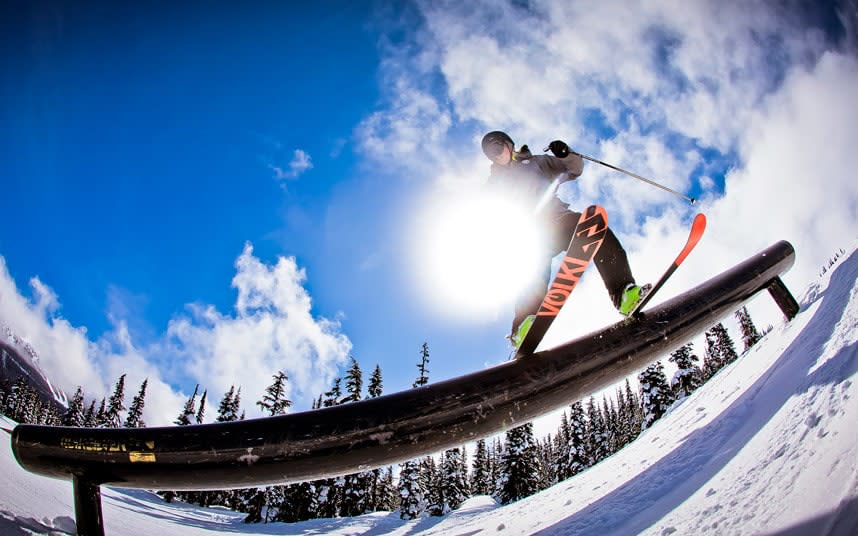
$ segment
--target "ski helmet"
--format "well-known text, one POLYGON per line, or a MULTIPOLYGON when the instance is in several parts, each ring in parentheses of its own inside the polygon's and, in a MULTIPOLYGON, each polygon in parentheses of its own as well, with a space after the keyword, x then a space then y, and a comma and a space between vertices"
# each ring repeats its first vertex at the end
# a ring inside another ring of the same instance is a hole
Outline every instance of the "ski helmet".
POLYGON ((511 151, 514 146, 514 142, 509 135, 501 131, 492 131, 484 136, 481 143, 484 154, 490 159, 492 159, 502 153, 504 147, 508 144, 511 151))

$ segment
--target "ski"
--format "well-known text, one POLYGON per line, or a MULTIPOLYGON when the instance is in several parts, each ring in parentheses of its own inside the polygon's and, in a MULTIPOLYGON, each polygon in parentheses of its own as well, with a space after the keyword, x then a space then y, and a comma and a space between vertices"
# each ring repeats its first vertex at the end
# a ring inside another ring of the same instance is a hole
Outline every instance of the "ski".
POLYGON ((572 292, 579 282, 580 278, 592 261, 603 241, 608 229, 608 219, 606 211, 601 206, 592 205, 584 211, 574 231, 573 235, 559 269, 551 283, 530 329, 515 354, 514 359, 533 353, 572 292))
POLYGON ((635 307, 629 314, 629 317, 637 316, 643 308, 666 282, 687 257, 696 246, 704 233, 706 225, 706 218, 704 214, 698 213, 694 218, 687 242, 677 257, 661 277, 655 284, 650 291, 635 307))

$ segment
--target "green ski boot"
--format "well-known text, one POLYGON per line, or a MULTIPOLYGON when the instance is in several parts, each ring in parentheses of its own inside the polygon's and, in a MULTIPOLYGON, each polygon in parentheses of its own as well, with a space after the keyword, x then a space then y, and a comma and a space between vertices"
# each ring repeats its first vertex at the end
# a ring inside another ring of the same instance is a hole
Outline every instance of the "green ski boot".
POLYGON ((629 316, 641 300, 648 294, 652 287, 648 284, 643 286, 638 286, 634 284, 628 284, 624 290, 620 298, 619 304, 617 306, 618 311, 624 316, 629 316))
POLYGON ((526 336, 533 324, 536 316, 532 314, 527 316, 519 325, 515 332, 509 337, 516 350, 520 347, 526 336))

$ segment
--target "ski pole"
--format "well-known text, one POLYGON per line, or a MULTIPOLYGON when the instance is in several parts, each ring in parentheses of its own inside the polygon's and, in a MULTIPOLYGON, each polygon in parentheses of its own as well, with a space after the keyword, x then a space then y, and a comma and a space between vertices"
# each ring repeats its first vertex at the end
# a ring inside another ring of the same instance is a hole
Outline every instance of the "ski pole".
POLYGON ((629 171, 586 155, 570 150, 570 153, 577 154, 583 158, 602 165, 630 176, 673 194, 687 201, 693 205, 696 203, 696 199, 683 194, 656 182, 629 171))

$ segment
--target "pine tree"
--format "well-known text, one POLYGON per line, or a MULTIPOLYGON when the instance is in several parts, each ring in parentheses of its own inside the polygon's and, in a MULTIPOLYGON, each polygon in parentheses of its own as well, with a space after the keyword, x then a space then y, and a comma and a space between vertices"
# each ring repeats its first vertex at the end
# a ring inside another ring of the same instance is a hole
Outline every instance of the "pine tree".
POLYGON ((432 515, 437 515, 442 501, 440 486, 439 470, 432 456, 425 456, 421 462, 421 473, 422 485, 425 492, 426 509, 432 515))
POLYGON ((602 412, 605 425, 607 444, 607 456, 612 455, 619 450, 618 414, 613 400, 609 401, 606 395, 603 395, 603 407, 602 412))
POLYGON ((80 427, 84 426, 84 397, 82 387, 78 386, 76 391, 69 404, 69 406, 62 420, 63 426, 80 427))
POLYGON ((571 432, 567 413, 564 411, 561 415, 561 422, 555 436, 555 444, 556 457, 553 463, 553 471, 556 476, 558 481, 562 481, 569 477, 566 466, 566 461, 569 455, 571 432))
POLYGON ((317 491, 314 484, 310 482, 302 482, 284 487, 283 499, 279 507, 275 520, 290 523, 298 522, 313 519, 317 514, 318 504, 317 495, 317 491))
POLYGON ((376 366, 371 376, 368 387, 368 398, 374 398, 378 397, 382 395, 383 388, 382 373, 379 365, 376 366))
POLYGON ((451 511, 456 509, 469 497, 469 491, 464 457, 460 449, 454 448, 444 452, 438 472, 438 480, 437 484, 438 492, 437 502, 433 505, 432 514, 438 516, 445 515, 451 511))
POLYGON ((542 441, 538 441, 539 461, 541 471, 539 477, 539 489, 545 489, 551 486, 557 482, 557 473, 556 469, 557 451, 554 440, 549 433, 542 441))
POLYGON ((145 428, 145 423, 142 418, 145 402, 145 398, 148 381, 147 377, 143 382, 137 395, 133 399, 126 418, 125 425, 126 428, 145 428))
POLYGON ((318 501, 317 516, 323 518, 331 518, 335 517, 339 514, 341 502, 342 488, 343 483, 342 478, 330 478, 314 482, 318 492, 318 501))
POLYGON ((341 404, 341 399, 342 395, 341 386, 342 378, 337 377, 339 378, 335 378, 333 385, 330 391, 329 391, 324 394, 325 398, 323 404, 324 407, 329 407, 341 404))
POLYGON ((472 468, 471 489, 475 495, 489 495, 491 492, 491 472, 490 459, 485 440, 481 439, 477 441, 472 468))
POLYGON ((673 362, 678 366, 671 382, 671 388, 677 400, 682 399, 688 396, 702 384, 703 378, 703 372, 695 363, 700 360, 693 352, 693 343, 688 343, 675 350, 670 356, 669 361, 673 362))
POLYGON ((97 426, 97 417, 95 407, 96 403, 95 400, 92 400, 90 405, 84 414, 84 427, 93 428, 97 426))
POLYGON ((720 353, 725 364, 731 364, 739 358, 735 348, 735 345, 727 329, 723 324, 720 323, 713 327, 713 331, 715 334, 719 350, 720 353))
POLYGON ((499 490, 498 486, 504 481, 502 462, 504 454, 504 443, 500 436, 495 436, 489 451, 489 464, 491 471, 491 482, 490 495, 495 498, 499 496, 499 490))
POLYGON ((363 383, 362 372, 356 359, 352 355, 350 366, 346 374, 346 389, 347 395, 343 400, 344 403, 351 402, 356 402, 361 400, 363 383))
POLYGON ((538 450, 533 434, 533 426, 531 422, 507 431, 503 457, 501 461, 501 480, 497 486, 497 498, 503 505, 531 495, 539 491, 539 476, 540 472, 538 450))
POLYGON ((199 409, 196 414, 195 421, 198 424, 203 424, 204 419, 206 402, 207 396, 207 390, 205 390, 201 398, 200 402, 199 409))
POLYGON ((218 408, 218 416, 216 419, 217 422, 230 422, 238 420, 239 401, 240 397, 240 388, 237 395, 233 384, 224 396, 221 401, 218 408))
POLYGON ((589 465, 595 465, 608 456, 609 450, 609 440, 608 433, 604 417, 593 396, 591 396, 587 406, 587 419, 588 423, 587 432, 588 451, 590 455, 589 465))
POLYGON ((411 460, 399 465, 401 469, 399 479, 398 489, 400 501, 400 519, 414 519, 420 516, 424 512, 426 507, 425 496, 425 491, 422 484, 420 462, 415 460, 411 460))
POLYGON ((106 399, 102 398, 100 406, 98 411, 95 417, 96 422, 96 426, 100 428, 105 428, 109 427, 109 421, 107 420, 106 399))
POLYGON ((126 374, 122 374, 118 380, 113 393, 109 400, 107 410, 105 415, 106 427, 113 428, 119 428, 122 422, 120 413, 126 410, 124 403, 124 386, 126 374))
POLYGON ((719 323, 705 332, 706 348, 703 370, 706 381, 713 376, 722 368, 738 358, 734 344, 727 330, 722 323, 719 323))
POLYGON ((417 380, 413 383, 413 387, 419 387, 428 384, 429 380, 428 377, 429 371, 428 367, 429 357, 429 349, 428 342, 424 342, 421 349, 421 361, 417 365, 419 373, 417 380))
POLYGON ((266 390, 262 400, 256 403, 262 410, 268 412, 268 416, 282 415, 286 413, 288 408, 292 407, 292 402, 287 398, 286 387, 286 381, 288 381, 288 376, 282 371, 280 371, 273 376, 273 382, 266 390))
POLYGON ((639 380, 641 385, 641 398, 644 415, 644 427, 647 428, 664 415, 667 410, 674 401, 673 394, 667 382, 662 363, 659 361, 647 367, 639 376, 639 380))
POLYGON ((736 311, 735 315, 738 320, 744 346, 743 353, 746 352, 759 341, 762 337, 761 333, 756 328, 746 307, 742 307, 740 310, 736 311))
POLYGON ((376 497, 376 511, 387 511, 391 512, 398 508, 399 502, 398 492, 397 488, 394 484, 393 468, 392 466, 382 471, 379 480, 376 497))
POLYGON ((629 379, 627 377, 625 387, 625 395, 627 412, 626 417, 627 421, 626 425, 629 431, 627 443, 632 441, 640 435, 643 424, 643 417, 642 404, 638 395, 632 390, 629 379))
POLYGON ((563 471, 559 476, 560 479, 565 479, 575 475, 589 466, 592 456, 588 449, 587 432, 587 423, 583 405, 579 400, 570 406, 569 423, 569 439, 564 450, 565 458, 560 465, 563 471))
POLYGON ((355 517, 361 515, 370 511, 369 506, 369 492, 372 476, 372 472, 366 471, 345 475, 343 478, 342 501, 340 507, 340 516, 345 517, 355 517))
POLYGON ((192 424, 192 419, 196 412, 195 405, 196 407, 196 397, 198 393, 199 384, 197 384, 192 395, 187 401, 183 409, 183 410, 174 422, 174 424, 181 426, 186 426, 192 424))

